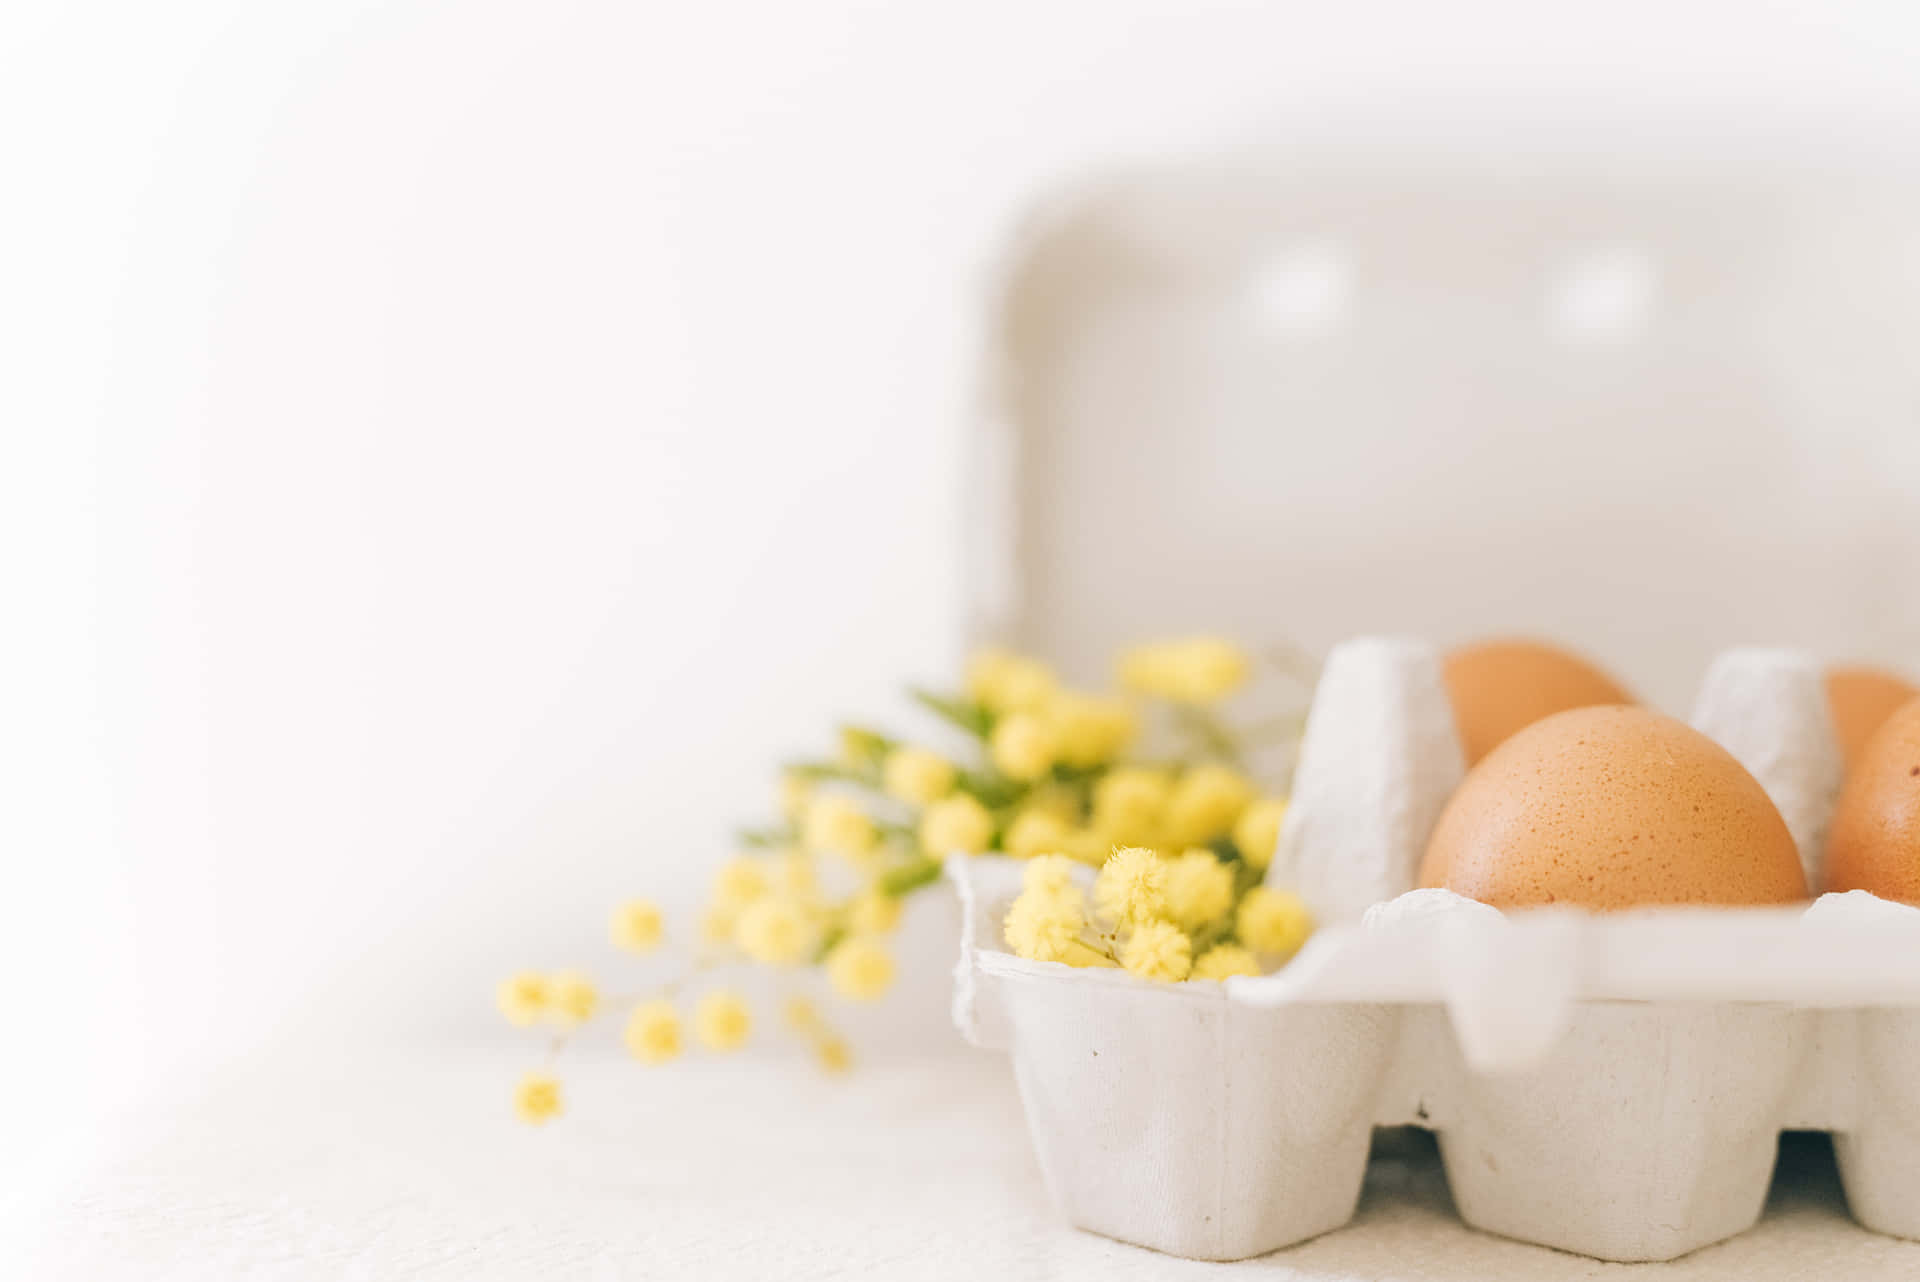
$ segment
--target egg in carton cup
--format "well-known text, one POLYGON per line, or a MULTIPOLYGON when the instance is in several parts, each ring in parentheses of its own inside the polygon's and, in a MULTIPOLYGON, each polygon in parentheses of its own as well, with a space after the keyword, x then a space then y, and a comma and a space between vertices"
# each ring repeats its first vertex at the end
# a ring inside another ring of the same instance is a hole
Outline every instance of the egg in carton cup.
MULTIPOLYGON (((1416 887, 1422 857, 1467 771, 1437 652, 1418 642, 1361 638, 1334 650, 1317 691, 1270 880, 1297 888, 1325 925, 1280 973, 1167 986, 1111 969, 1081 969, 1019 958, 1003 946, 1000 921, 1021 886, 1018 860, 958 857, 948 865, 965 909, 953 1015, 970 1041, 1010 1052, 1039 1162, 1062 1213, 1078 1227, 1173 1254, 1219 1261, 1263 1254, 1344 1225, 1356 1209, 1374 1126, 1420 1125, 1434 1131, 1457 1210, 1472 1227, 1611 1261, 1666 1260, 1748 1229, 1761 1215, 1782 1128, 1831 1131, 1850 1211, 1867 1229, 1920 1238, 1920 910, 1857 891, 1775 906, 1642 908, 1598 913, 1556 905, 1504 911, 1446 889, 1416 887)), ((1816 887, 1843 772, 1820 668, 1810 657, 1748 648, 1721 655, 1704 681, 1691 722, 1757 779, 1787 831, 1726 839, 1730 818, 1682 794, 1669 809, 1700 823, 1688 836, 1705 868, 1674 868, 1678 882, 1752 864, 1766 877, 1816 887), (1770 842, 1800 873, 1765 867, 1770 842)))

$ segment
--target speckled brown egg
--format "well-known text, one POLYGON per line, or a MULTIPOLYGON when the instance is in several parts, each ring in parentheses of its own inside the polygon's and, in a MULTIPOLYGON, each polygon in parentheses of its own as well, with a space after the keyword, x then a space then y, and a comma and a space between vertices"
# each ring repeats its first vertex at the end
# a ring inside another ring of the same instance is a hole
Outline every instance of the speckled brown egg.
POLYGON ((1455 649, 1444 658, 1443 673, 1467 762, 1471 767, 1517 731, 1557 712, 1588 706, 1634 704, 1633 696, 1592 663, 1562 648, 1541 642, 1522 640, 1497 640, 1455 649))
POLYGON ((1920 689, 1893 672, 1865 666, 1839 666, 1828 670, 1825 681, 1829 705, 1837 737, 1847 769, 1851 770, 1861 751, 1879 728, 1894 712, 1913 699, 1920 698, 1920 689))
POLYGON ((1830 829, 1824 867, 1825 888, 1832 891, 1865 890, 1886 899, 1920 903, 1920 698, 1903 704, 1864 745, 1847 777, 1830 829))
POLYGON ((1578 709, 1553 715, 1514 735, 1479 763, 1452 797, 1431 838, 1427 857, 1446 869, 1445 885, 1454 892, 1503 908, 1563 903, 1607 911, 1655 904, 1732 905, 1780 904, 1808 897, 1795 843, 1778 811, 1755 778, 1721 746, 1679 721, 1645 709, 1616 706, 1578 709))

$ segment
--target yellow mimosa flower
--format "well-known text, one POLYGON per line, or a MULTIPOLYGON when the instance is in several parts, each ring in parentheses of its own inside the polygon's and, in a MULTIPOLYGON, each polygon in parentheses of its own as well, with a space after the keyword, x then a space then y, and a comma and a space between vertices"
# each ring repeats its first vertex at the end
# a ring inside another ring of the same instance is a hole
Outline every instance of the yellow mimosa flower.
POLYGON ((1279 832, 1288 807, 1286 798, 1266 798, 1251 803, 1235 823, 1232 834, 1235 845, 1249 866, 1262 870, 1268 867, 1276 851, 1279 832))
POLYGON ((564 971, 554 975, 551 980, 551 1009, 556 1021, 575 1026, 591 1019, 598 1008, 599 996, 597 988, 586 976, 573 971, 564 971))
POLYGON ((1225 916, 1233 908, 1234 880, 1232 870, 1220 862, 1209 849, 1200 848, 1188 851, 1168 862, 1165 897, 1168 918, 1183 929, 1190 931, 1197 930, 1225 916))
POLYGON ((700 933, 703 940, 710 945, 732 945, 737 929, 739 912, 729 905, 717 902, 710 905, 703 911, 700 921, 700 933))
POLYGON ((632 899, 618 906, 613 913, 610 925, 610 935, 616 946, 628 951, 643 953, 657 948, 664 939, 664 916, 656 903, 646 899, 632 899))
POLYGON ((737 1049, 747 1041, 751 1028, 751 1015, 748 1005, 739 994, 730 990, 717 990, 705 994, 696 1005, 694 1020, 696 1038, 709 1049, 722 1052, 737 1049))
POLYGON ((1070 830, 1060 845, 1060 851, 1079 863, 1096 868, 1102 866, 1115 848, 1115 843, 1102 831, 1092 828, 1075 828, 1070 830))
POLYGON ((541 1125, 561 1114, 563 1107, 561 1084, 557 1078, 545 1072, 528 1072, 516 1086, 513 1102, 515 1111, 520 1120, 531 1125, 541 1125))
POLYGON ((967 793, 958 793, 927 807, 917 831, 921 846, 931 856, 939 859, 956 852, 970 854, 983 852, 992 840, 994 826, 992 816, 977 799, 967 793))
POLYGON ((799 902, 810 902, 818 895, 818 864, 816 858, 803 850, 790 849, 779 852, 771 861, 771 881, 775 891, 799 902))
POLYGON ((522 971, 512 976, 501 984, 496 993, 496 1003, 502 1014, 512 1023, 519 1026, 525 1026, 535 1023, 547 1014, 552 998, 551 987, 546 976, 535 971, 522 971))
POLYGON ((1066 785, 1049 783, 1038 786, 1031 790, 1021 804, 1020 814, 1047 814, 1067 824, 1077 823, 1081 816, 1081 800, 1075 789, 1066 785))
POLYGON ((1075 872, 1077 863, 1068 856, 1060 854, 1043 854, 1033 858, 1023 869, 1023 889, 1044 894, 1079 894, 1075 872))
POLYGON ((895 974, 893 959, 878 942, 868 937, 855 935, 836 945, 826 960, 826 970, 829 981, 842 996, 858 1001, 873 1001, 883 995, 892 984, 895 974))
POLYGON ((1241 943, 1255 952, 1289 957, 1302 946, 1313 930, 1312 917, 1304 902, 1291 892, 1255 887, 1249 891, 1242 900, 1237 913, 1236 932, 1241 943))
POLYGON ((886 935, 896 929, 900 920, 902 907, 900 899, 877 888, 870 888, 854 898, 848 909, 848 925, 855 933, 874 936, 886 935))
POLYGON ((1060 852, 1065 848, 1072 830, 1068 824, 1051 813, 1041 810, 1023 810, 1006 829, 1001 845, 1007 854, 1021 858, 1032 858, 1039 855, 1060 852))
POLYGON ((1066 961, 1073 953, 1086 923, 1083 902, 1078 889, 1042 886, 1025 890, 1011 904, 1003 925, 1003 932, 1009 947, 1019 956, 1032 960, 1057 962, 1066 961))
POLYGON ((888 756, 883 769, 883 787, 888 794, 912 805, 925 806, 946 796, 952 791, 956 776, 955 766, 945 758, 928 750, 911 746, 895 748, 888 756))
POLYGON ((816 1004, 804 996, 794 995, 787 998, 782 1007, 782 1020, 790 1028, 796 1031, 808 1033, 818 1031, 825 1026, 816 1004))
POLYGON ((845 1040, 835 1034, 819 1037, 815 1044, 816 1056, 823 1069, 832 1074, 844 1074, 851 1070, 853 1063, 852 1050, 845 1040))
POLYGON ((1167 864, 1152 850, 1141 848, 1121 848, 1112 854, 1095 877, 1094 902, 1104 917, 1120 925, 1158 919, 1166 912, 1167 864))
POLYGON ((1207 844, 1229 832, 1254 795, 1252 784, 1235 769, 1215 763, 1197 765, 1184 773, 1175 786, 1169 799, 1164 818, 1165 841, 1184 847, 1207 844))
POLYGON ((725 862, 716 872, 714 886, 714 899, 716 903, 737 910, 755 901, 767 893, 769 886, 768 870, 761 859, 741 856, 725 862))
POLYGON ((993 712, 1002 714, 1039 708, 1053 693, 1058 683, 1051 671, 1039 661, 1001 649, 991 648, 977 653, 968 665, 967 689, 970 696, 993 712))
POLYGON ((1046 704, 1044 714, 1054 729, 1060 760, 1070 767, 1089 769, 1108 763, 1129 745, 1138 732, 1138 719, 1131 705, 1121 698, 1062 691, 1046 704))
POLYGON ((1175 925, 1164 921, 1150 920, 1137 922, 1121 949, 1120 958, 1122 966, 1129 972, 1150 979, 1171 982, 1185 981, 1192 969, 1191 942, 1188 936, 1175 925))
POLYGON ((805 960, 815 946, 816 930, 808 915, 798 904, 783 898, 765 897, 748 906, 739 916, 733 941, 753 960, 772 965, 795 965, 805 960))
POLYGON ((1051 772, 1058 750, 1057 738, 1052 727, 1036 713, 1011 714, 994 727, 989 742, 989 755, 995 766, 1008 777, 1023 782, 1034 782, 1051 772))
POLYGON ((649 1065, 664 1063, 678 1056, 681 1050, 681 1032, 679 1015, 671 1003, 663 998, 642 1002, 632 1011, 624 1036, 626 1047, 634 1057, 649 1065))
POLYGON ((1222 981, 1233 976, 1254 976, 1261 973, 1254 954, 1242 945, 1222 943, 1212 947, 1194 962, 1192 978, 1222 981))
POLYGON ((836 854, 854 860, 862 859, 872 851, 878 839, 873 820, 852 798, 839 794, 827 794, 815 797, 807 807, 803 828, 803 841, 807 848, 818 853, 836 854))
POLYGON ((1171 795, 1172 784, 1164 772, 1143 767, 1119 767, 1104 776, 1094 785, 1091 827, 1105 835, 1110 843, 1120 845, 1148 845, 1158 840, 1165 809, 1171 795))
POLYGON ((1251 662, 1245 651, 1236 644, 1218 637, 1199 637, 1137 646, 1123 653, 1117 666, 1121 685, 1132 692, 1195 705, 1215 702, 1242 686, 1250 674, 1251 662))

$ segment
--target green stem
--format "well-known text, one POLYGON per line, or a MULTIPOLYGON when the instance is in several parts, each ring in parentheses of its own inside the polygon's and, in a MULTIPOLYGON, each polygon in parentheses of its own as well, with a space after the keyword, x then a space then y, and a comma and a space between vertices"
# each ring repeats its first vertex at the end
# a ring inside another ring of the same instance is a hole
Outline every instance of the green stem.
POLYGON ((898 898, 938 881, 942 873, 942 866, 939 860, 926 856, 921 856, 912 861, 899 865, 882 874, 879 880, 880 889, 886 894, 898 898))
POLYGON ((1201 708, 1188 705, 1174 705, 1175 718, 1184 730, 1198 741, 1205 750, 1236 765, 1242 760, 1241 746, 1232 733, 1209 712, 1201 708))

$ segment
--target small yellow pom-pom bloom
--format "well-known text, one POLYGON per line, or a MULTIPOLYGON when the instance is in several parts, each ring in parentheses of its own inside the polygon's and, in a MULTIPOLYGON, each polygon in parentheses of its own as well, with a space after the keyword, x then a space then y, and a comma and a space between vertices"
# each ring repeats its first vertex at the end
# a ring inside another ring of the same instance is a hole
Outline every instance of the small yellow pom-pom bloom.
POLYGON ((815 1045, 816 1058, 826 1071, 833 1074, 843 1074, 851 1070, 853 1063, 851 1048, 845 1040, 834 1035, 820 1037, 815 1045))
POLYGON ((790 823, 798 823, 803 816, 813 790, 812 782, 800 774, 786 772, 781 775, 779 790, 779 804, 781 812, 790 823))
POLYGON ((1003 923, 1003 932, 1009 946, 1016 955, 1032 960, 1058 962, 1068 960, 1086 923, 1082 898, 1077 888, 1043 886, 1026 890, 1014 900, 1003 923))
POLYGON ((789 849, 779 852, 771 861, 770 877, 772 888, 779 893, 797 901, 808 902, 818 894, 818 870, 816 857, 802 850, 789 849))
POLYGON ((1069 766, 1079 769, 1088 769, 1108 763, 1129 745, 1138 731, 1138 721, 1132 707, 1122 699, 1062 691, 1045 706, 1044 713, 1055 732, 1060 760, 1069 766))
POLYGON ((1041 784, 1030 791, 1020 807, 1020 814, 1040 813, 1049 815, 1069 824, 1079 821, 1082 806, 1081 797, 1077 789, 1063 784, 1041 784))
POLYGON ((873 936, 887 935, 897 928, 901 915, 901 903, 899 899, 878 888, 870 888, 854 898, 848 910, 848 927, 856 933, 873 936))
POLYGON ((1279 831, 1289 805, 1285 798, 1269 798, 1255 801, 1246 808, 1234 825, 1233 840, 1245 861, 1253 868, 1263 870, 1270 864, 1276 849, 1279 831))
POLYGON ((1094 902, 1103 916, 1117 924, 1137 923, 1162 917, 1166 910, 1166 864, 1154 851, 1142 848, 1123 848, 1113 852, 1095 877, 1094 902))
POLYGON ((1032 783, 1051 772, 1058 750, 1057 738, 1053 729, 1039 714, 1023 712, 1008 716, 993 728, 989 742, 989 754, 994 766, 1011 779, 1032 783))
POLYGON ((681 1029, 679 1015, 671 1003, 662 998, 641 1003, 632 1011, 624 1036, 626 1047, 636 1058, 649 1065, 664 1063, 676 1057, 681 1051, 681 1029))
POLYGON ((1236 932, 1242 944, 1258 953, 1290 956, 1302 946, 1313 930, 1311 914, 1298 896, 1288 892, 1256 887, 1248 892, 1239 905, 1236 924, 1236 932))
POLYGON ((836 945, 826 960, 826 973, 835 990, 850 1000, 873 1001, 882 996, 892 984, 895 974, 894 960, 878 942, 870 938, 856 935, 836 945))
POLYGON ((739 913, 731 906, 721 903, 715 903, 704 909, 700 921, 700 935, 705 942, 716 945, 728 945, 733 943, 737 928, 739 913))
POLYGON ((1246 777, 1229 767, 1211 763, 1197 766, 1182 775, 1169 798, 1164 819, 1165 840, 1183 846, 1207 844, 1229 832, 1252 798, 1254 790, 1246 777))
POLYGON ((1186 933, 1170 923, 1150 920, 1138 922, 1122 948, 1120 958, 1122 966, 1131 973, 1150 979, 1171 982, 1186 980, 1192 968, 1191 942, 1186 933))
POLYGON ((1008 827, 1000 843, 1007 854, 1024 859, 1062 850, 1068 840, 1071 830, 1068 824, 1050 812, 1028 809, 1021 812, 1008 827))
POLYGON ((975 854, 985 850, 992 839, 994 826, 992 816, 978 800, 969 794, 959 793, 935 803, 923 813, 918 832, 920 844, 929 855, 940 857, 955 853, 975 854))
POLYGON ((558 973, 551 978, 551 1010, 555 1019, 564 1024, 576 1025, 590 1021, 599 1006, 598 988, 586 977, 576 972, 567 971, 558 973))
POLYGON ((696 1005, 694 1019, 695 1036, 708 1049, 722 1052, 737 1049, 747 1041, 751 1028, 751 1015, 747 1004, 739 994, 730 990, 717 990, 705 994, 696 1005))
POLYGON ((551 1074, 540 1072, 529 1072, 519 1081, 514 1093, 514 1109, 520 1120, 531 1125, 542 1125, 563 1112, 563 1097, 559 1080, 551 1074))
POLYGON ((786 999, 782 1008, 782 1020, 791 1029, 801 1032, 814 1032, 824 1027, 824 1022, 816 1005, 804 996, 795 995, 786 999))
POLYGON ((715 874, 713 895, 716 903, 737 910, 755 901, 767 893, 769 888, 768 870, 762 860, 741 856, 722 864, 715 874))
POLYGON ((640 953, 648 952, 658 947, 664 939, 664 920, 662 912, 654 902, 644 899, 632 899, 615 908, 610 925, 610 935, 615 945, 625 950, 640 953))
POLYGON ((812 950, 816 936, 814 924, 799 904, 783 898, 767 897, 753 903, 740 913, 734 934, 734 941, 750 958, 763 963, 777 965, 792 965, 803 961, 812 950))
POLYGON ((1039 661, 1000 649, 987 649, 978 653, 968 665, 967 687, 969 695, 992 711, 1001 714, 1038 708, 1047 701, 1058 685, 1051 671, 1039 661))
POLYGON ((1101 778, 1094 788, 1091 826, 1105 836, 1110 843, 1121 845, 1150 845, 1158 839, 1163 814, 1171 792, 1171 783, 1163 772, 1141 767, 1120 767, 1101 778))
POLYGON ((1134 692, 1189 704, 1213 703, 1243 685, 1249 674, 1251 663, 1245 651, 1228 640, 1210 637, 1200 637, 1139 646, 1122 654, 1118 667, 1121 685, 1134 692))
POLYGON ((1194 962, 1192 978, 1222 981, 1233 976, 1254 976, 1261 973, 1254 954, 1246 948, 1237 944, 1221 943, 1211 948, 1194 962))
POLYGON ((1092 828, 1075 828, 1069 832, 1061 844, 1060 851, 1079 863, 1096 868, 1103 865, 1114 849, 1114 844, 1103 831, 1092 828))
POLYGON ((836 793, 815 797, 808 806, 803 827, 803 839, 807 849, 820 853, 837 854, 850 859, 859 860, 871 852, 878 840, 872 818, 851 798, 836 793))
POLYGON ((547 1014, 552 1000, 551 987, 547 977, 537 972, 523 971, 512 976, 501 984, 496 994, 496 1002, 503 1015, 515 1025, 525 1026, 535 1023, 547 1014))
POLYGON ((1034 858, 1023 868, 1023 889, 1047 894, 1079 893, 1075 872, 1077 865, 1070 857, 1059 854, 1044 854, 1034 858))
POLYGON ((1232 871, 1218 860, 1210 850, 1202 848, 1188 851, 1168 862, 1165 895, 1168 918, 1187 931, 1196 930, 1225 916, 1233 908, 1234 880, 1232 871))
POLYGON ((906 746, 894 749, 888 756, 883 769, 883 787, 888 794, 912 805, 925 806, 943 798, 952 791, 956 776, 955 767, 944 757, 922 748, 906 746))

